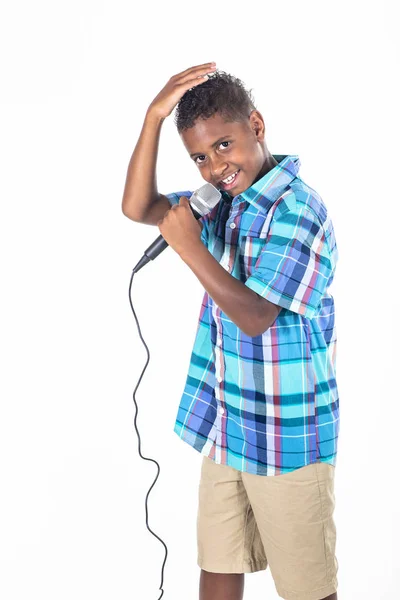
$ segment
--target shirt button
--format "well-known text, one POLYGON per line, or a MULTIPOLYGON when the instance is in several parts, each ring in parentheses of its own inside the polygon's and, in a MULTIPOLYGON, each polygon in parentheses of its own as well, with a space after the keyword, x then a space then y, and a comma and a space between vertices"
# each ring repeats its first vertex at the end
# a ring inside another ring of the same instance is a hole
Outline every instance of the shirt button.
POLYGON ((219 377, 218 375, 217 380, 220 384, 222 381, 222 377, 219 377))
POLYGON ((220 415, 224 414, 225 410, 224 412, 224 408, 220 407, 219 407, 218 411, 220 415))
POLYGON ((229 226, 231 229, 235 229, 236 228, 236 224, 233 222, 232 223, 231 222, 229 226))

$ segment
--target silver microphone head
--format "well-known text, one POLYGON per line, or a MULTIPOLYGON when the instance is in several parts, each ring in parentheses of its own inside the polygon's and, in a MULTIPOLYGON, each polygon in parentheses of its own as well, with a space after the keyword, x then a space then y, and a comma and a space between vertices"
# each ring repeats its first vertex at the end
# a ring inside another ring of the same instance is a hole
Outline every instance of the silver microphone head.
POLYGON ((206 183, 206 184, 202 186, 193 193, 190 199, 190 203, 197 212, 202 216, 208 214, 218 203, 221 197, 221 193, 210 183, 206 183))

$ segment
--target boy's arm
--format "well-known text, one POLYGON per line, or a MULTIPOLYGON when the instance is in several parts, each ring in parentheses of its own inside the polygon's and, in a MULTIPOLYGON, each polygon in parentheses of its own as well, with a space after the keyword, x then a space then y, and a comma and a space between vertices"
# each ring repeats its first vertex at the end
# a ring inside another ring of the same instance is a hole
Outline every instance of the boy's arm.
POLYGON ((172 77, 152 102, 147 110, 141 133, 129 163, 122 203, 122 210, 125 216, 137 222, 155 225, 171 207, 167 197, 158 193, 156 178, 156 165, 161 128, 164 121, 171 113, 181 98, 187 90, 206 81, 208 73, 215 69, 210 62, 206 64, 190 68, 172 77))
POLYGON ((272 325, 282 308, 270 302, 246 286, 240 281, 227 272, 201 242, 186 248, 179 255, 194 273, 213 300, 246 335, 253 337, 260 335, 272 325))
POLYGON ((158 193, 156 179, 156 165, 161 128, 164 119, 156 114, 149 108, 146 114, 141 133, 129 163, 122 203, 122 210, 125 216, 135 221, 148 224, 156 224, 170 207, 170 203, 166 197, 158 193))

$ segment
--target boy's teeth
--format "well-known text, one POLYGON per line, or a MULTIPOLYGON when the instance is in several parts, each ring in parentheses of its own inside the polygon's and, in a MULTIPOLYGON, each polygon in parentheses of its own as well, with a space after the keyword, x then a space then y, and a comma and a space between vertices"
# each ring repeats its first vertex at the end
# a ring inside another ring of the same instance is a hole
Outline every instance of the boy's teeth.
POLYGON ((223 183, 228 183, 232 181, 233 180, 237 173, 237 170, 236 172, 227 178, 223 180, 222 179, 223 183))

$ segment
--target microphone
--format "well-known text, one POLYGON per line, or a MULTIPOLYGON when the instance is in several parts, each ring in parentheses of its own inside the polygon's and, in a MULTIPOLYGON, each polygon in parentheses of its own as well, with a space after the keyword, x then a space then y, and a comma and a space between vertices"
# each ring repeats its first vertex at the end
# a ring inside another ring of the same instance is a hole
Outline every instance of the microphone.
MULTIPOLYGON (((221 197, 221 193, 211 184, 207 183, 194 192, 188 201, 193 214, 197 220, 209 213, 218 203, 221 197)), ((137 273, 141 268, 151 260, 154 260, 168 245, 168 244, 161 234, 145 251, 143 256, 133 270, 133 274, 137 273)))

